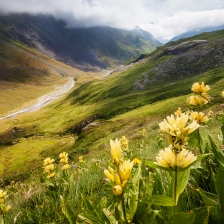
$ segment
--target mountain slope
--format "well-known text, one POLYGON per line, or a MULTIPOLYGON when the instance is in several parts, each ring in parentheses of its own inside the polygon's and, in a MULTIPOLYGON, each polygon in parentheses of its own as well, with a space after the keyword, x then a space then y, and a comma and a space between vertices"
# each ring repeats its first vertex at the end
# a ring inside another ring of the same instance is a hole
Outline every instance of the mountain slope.
MULTIPOLYGON (((30 164, 35 164, 34 168, 41 167, 43 158, 49 156, 56 157, 61 151, 67 151, 76 162, 79 155, 85 155, 93 158, 94 153, 99 155, 107 153, 109 140, 118 138, 124 135, 133 140, 139 137, 139 130, 146 126, 150 136, 158 130, 157 122, 180 107, 184 110, 188 109, 185 102, 191 91, 191 87, 194 82, 204 82, 212 87, 208 94, 213 98, 204 108, 206 112, 211 109, 214 111, 223 110, 223 99, 220 94, 223 90, 224 80, 223 49, 224 49, 223 30, 218 32, 202 34, 188 39, 184 43, 180 40, 161 47, 146 58, 130 65, 121 67, 102 80, 87 80, 81 83, 79 79, 69 95, 46 107, 37 112, 21 115, 16 118, 19 123, 7 119, 0 122, 2 128, 0 132, 0 150, 4 154, 0 159, 0 164, 8 164, 6 170, 0 165, 0 176, 9 178, 9 174, 18 175, 19 167, 21 173, 30 173, 30 164), (181 74, 177 68, 181 65, 181 74), (179 64, 179 59, 183 65, 179 64)), ((141 146, 136 145, 136 150, 141 146)))
POLYGON ((148 53, 153 51, 160 44, 143 37, 143 36, 131 31, 116 29, 108 27, 76 28, 68 28, 63 20, 56 20, 53 16, 22 14, 10 14, 8 15, 0 15, 0 34, 12 39, 26 44, 31 47, 35 47, 39 51, 47 55, 48 56, 75 67, 86 70, 95 68, 93 67, 105 68, 112 65, 121 64, 132 57, 136 57, 143 53, 148 53))
POLYGON ((38 51, 31 49, 25 46, 16 44, 8 41, 7 39, 0 36, 0 105, 0 117, 4 114, 8 112, 17 108, 22 108, 26 104, 51 91, 56 87, 61 85, 67 82, 69 76, 74 76, 75 73, 77 77, 81 74, 85 77, 84 73, 78 70, 40 54, 38 51))

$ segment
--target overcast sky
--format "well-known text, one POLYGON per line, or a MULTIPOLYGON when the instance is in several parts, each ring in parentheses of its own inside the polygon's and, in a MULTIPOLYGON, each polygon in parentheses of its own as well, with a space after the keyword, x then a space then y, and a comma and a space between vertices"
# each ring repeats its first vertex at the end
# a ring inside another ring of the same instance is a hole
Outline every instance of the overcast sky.
POLYGON ((224 25, 224 0, 0 0, 0 11, 5 12, 19 12, 42 13, 51 13, 57 18, 61 18, 65 19, 69 27, 85 26, 85 27, 102 25, 103 26, 109 26, 119 28, 131 29, 137 26, 150 32, 155 38, 164 43, 171 39, 173 37, 193 29, 214 26, 224 25))

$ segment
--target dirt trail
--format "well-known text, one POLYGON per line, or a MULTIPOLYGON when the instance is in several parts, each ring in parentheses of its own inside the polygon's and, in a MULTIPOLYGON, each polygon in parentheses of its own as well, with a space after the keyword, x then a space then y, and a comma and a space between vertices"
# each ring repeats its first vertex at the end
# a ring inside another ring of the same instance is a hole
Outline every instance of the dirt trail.
POLYGON ((69 77, 68 82, 62 86, 56 87, 54 91, 49 93, 42 96, 37 99, 37 103, 36 103, 32 106, 28 108, 25 108, 11 114, 7 115, 3 117, 0 117, 0 121, 1 120, 8 118, 13 117, 13 118, 20 114, 27 112, 34 111, 38 110, 44 106, 45 106, 55 100, 62 96, 62 95, 66 93, 74 86, 75 82, 73 77, 69 77))

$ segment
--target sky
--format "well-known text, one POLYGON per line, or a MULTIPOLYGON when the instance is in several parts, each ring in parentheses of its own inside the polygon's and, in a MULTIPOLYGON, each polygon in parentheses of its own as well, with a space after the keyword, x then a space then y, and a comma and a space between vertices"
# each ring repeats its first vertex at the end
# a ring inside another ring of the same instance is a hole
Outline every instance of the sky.
POLYGON ((207 27, 224 25, 224 0, 143 0, 0 0, 0 12, 6 13, 15 12, 26 12, 35 14, 40 13, 49 14, 53 14, 56 18, 65 20, 68 27, 80 27, 103 26, 108 26, 116 28, 129 29, 133 29, 137 26, 149 32, 157 39, 163 43, 165 43, 173 37, 191 30, 207 27))

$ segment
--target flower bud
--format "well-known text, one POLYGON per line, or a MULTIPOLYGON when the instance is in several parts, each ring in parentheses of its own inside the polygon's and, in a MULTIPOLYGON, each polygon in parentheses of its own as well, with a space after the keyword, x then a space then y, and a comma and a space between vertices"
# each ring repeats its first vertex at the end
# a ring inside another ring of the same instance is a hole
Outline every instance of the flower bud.
POLYGON ((122 194, 123 190, 121 186, 119 185, 117 185, 113 187, 113 194, 116 196, 118 196, 122 194))

